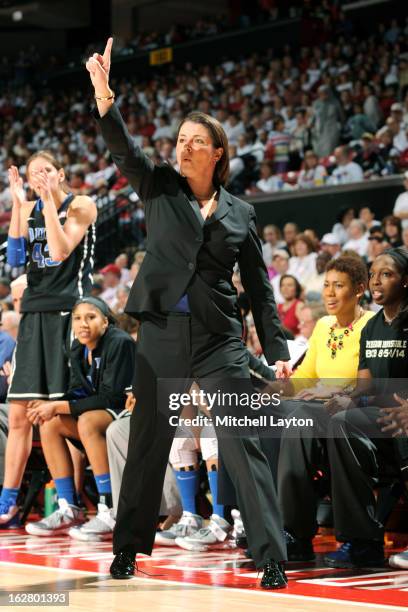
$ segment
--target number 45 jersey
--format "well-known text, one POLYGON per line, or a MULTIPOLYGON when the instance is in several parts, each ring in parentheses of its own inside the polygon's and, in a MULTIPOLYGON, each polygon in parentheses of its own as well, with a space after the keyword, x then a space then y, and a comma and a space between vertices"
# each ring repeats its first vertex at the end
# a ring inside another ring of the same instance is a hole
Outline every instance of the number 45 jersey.
MULTIPOLYGON (((27 267, 27 278, 28 286, 24 293, 22 301, 22 312, 70 311, 78 298, 91 294, 93 262, 95 239, 95 224, 90 226, 81 241, 65 261, 53 261, 50 255, 47 240, 45 220, 42 210, 44 204, 38 199, 28 219, 28 238, 27 245, 29 261, 27 267)), ((61 225, 65 224, 69 207, 76 196, 69 194, 58 210, 58 215, 61 225)))

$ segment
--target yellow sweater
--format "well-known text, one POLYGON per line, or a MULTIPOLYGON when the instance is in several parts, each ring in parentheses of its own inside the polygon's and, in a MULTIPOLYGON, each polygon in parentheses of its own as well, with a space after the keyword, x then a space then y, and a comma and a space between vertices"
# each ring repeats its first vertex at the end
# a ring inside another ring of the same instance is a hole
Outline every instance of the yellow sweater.
MULTIPOLYGON (((343 348, 337 351, 334 359, 331 355, 331 350, 327 345, 329 338, 330 328, 336 321, 336 316, 324 316, 317 323, 309 342, 309 346, 303 361, 291 377, 291 379, 351 379, 356 378, 358 369, 359 359, 359 348, 361 331, 374 313, 368 311, 353 325, 353 331, 348 335, 343 337, 343 348)), ((338 328, 336 331, 341 334, 344 329, 338 328)))

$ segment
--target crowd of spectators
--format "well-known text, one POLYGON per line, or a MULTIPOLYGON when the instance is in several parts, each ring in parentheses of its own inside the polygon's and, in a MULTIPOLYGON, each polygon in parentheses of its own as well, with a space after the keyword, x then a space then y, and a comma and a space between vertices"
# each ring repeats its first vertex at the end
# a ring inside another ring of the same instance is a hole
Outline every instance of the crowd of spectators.
MULTIPOLYGON (((335 41, 301 48, 298 53, 287 46, 279 56, 270 50, 263 55, 249 54, 239 59, 225 59, 217 66, 202 65, 196 68, 189 64, 143 81, 131 76, 115 83, 116 99, 133 138, 154 161, 175 164, 175 136, 179 120, 193 108, 215 115, 225 128, 230 144, 230 171, 229 190, 236 194, 272 193, 282 190, 306 189, 326 184, 337 185, 402 173, 408 165, 408 25, 394 20, 380 25, 365 41, 353 34, 353 24, 347 20, 347 28, 341 14, 335 23, 339 33, 335 41)), ((112 163, 89 112, 92 101, 90 94, 74 89, 53 91, 29 85, 21 86, 11 85, 0 94, 0 225, 8 225, 10 198, 6 180, 8 166, 16 163, 24 174, 26 160, 32 152, 41 148, 51 149, 68 173, 72 192, 94 195, 100 207, 107 202, 137 197, 112 163)), ((143 205, 139 202, 131 221, 133 238, 139 245, 144 243, 143 205)))
MULTIPOLYGON (((181 117, 193 108, 214 114, 224 126, 230 142, 231 174, 229 189, 238 194, 309 188, 327 183, 335 185, 401 173, 408 164, 408 69, 407 26, 404 30, 391 23, 377 27, 377 32, 364 41, 352 36, 322 46, 302 47, 298 56, 288 46, 280 58, 271 51, 264 56, 253 54, 239 60, 226 60, 217 66, 186 67, 167 76, 155 76, 143 82, 130 78, 116 83, 117 102, 126 118, 131 135, 154 160, 175 164, 174 136, 181 117)), ((70 172, 74 190, 92 194, 121 192, 127 186, 106 155, 104 145, 89 117, 90 98, 82 91, 49 91, 26 86, 9 88, 0 96, 0 153, 1 207, 7 206, 6 171, 12 162, 23 168, 29 154, 40 148, 50 148, 70 172)))
MULTIPOLYGON (((289 338, 308 337, 305 333, 303 319, 311 319, 311 312, 303 313, 305 304, 315 312, 321 312, 318 307, 322 305, 322 293, 326 266, 329 260, 344 254, 362 259, 369 269, 375 258, 390 248, 402 246, 408 249, 408 171, 404 176, 404 183, 406 191, 400 194, 386 216, 381 219, 375 219, 375 215, 370 206, 364 205, 357 211, 353 208, 345 208, 339 212, 337 219, 330 232, 318 237, 313 229, 306 228, 302 232, 296 223, 287 222, 282 229, 274 225, 265 226, 262 232, 264 260, 268 271, 281 319, 289 338)), ((372 301, 368 292, 365 300, 372 301)), ((238 283, 237 287, 242 291, 238 283)))
MULTIPOLYGON (((168 28, 164 27, 149 31, 136 28, 135 34, 128 39, 117 39, 113 53, 114 60, 120 57, 129 56, 167 46, 173 46, 187 42, 203 40, 219 35, 269 23, 284 19, 301 19, 303 24, 302 38, 316 42, 326 42, 334 36, 350 34, 353 30, 353 25, 342 9, 351 0, 292 0, 288 2, 281 0, 233 0, 230 4, 228 13, 212 14, 204 14, 193 22, 174 23, 168 28)), ((66 53, 57 53, 46 56, 40 54, 34 45, 28 50, 21 50, 13 62, 4 55, 0 63, 0 80, 15 80, 20 83, 32 75, 33 70, 40 71, 43 77, 49 76, 54 72, 68 67, 73 68, 85 60, 97 48, 102 46, 104 42, 94 40, 81 51, 76 48, 66 53)))

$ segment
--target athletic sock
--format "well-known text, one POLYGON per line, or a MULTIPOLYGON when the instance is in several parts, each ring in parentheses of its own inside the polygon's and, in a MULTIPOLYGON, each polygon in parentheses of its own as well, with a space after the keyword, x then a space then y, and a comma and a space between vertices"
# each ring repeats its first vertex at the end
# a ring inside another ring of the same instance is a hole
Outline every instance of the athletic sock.
POLYGON ((112 492, 110 474, 109 472, 107 473, 98 475, 94 475, 97 488, 99 496, 99 503, 105 504, 108 508, 112 508, 112 492))
POLYGON ((181 499, 183 511, 192 512, 190 513, 196 514, 196 503, 195 498, 198 491, 199 483, 199 470, 181 471, 174 470, 174 472, 181 499))
POLYGON ((58 498, 66 500, 68 504, 73 505, 77 505, 77 501, 75 489, 74 479, 71 475, 67 477, 59 478, 54 478, 55 487, 57 491, 58 498))
POLYGON ((209 470, 208 473, 208 477, 210 489, 212 497, 213 514, 215 514, 224 519, 224 505, 217 503, 218 487, 218 470, 209 470))
POLYGON ((0 502, 5 504, 6 505, 10 508, 11 506, 15 506, 17 502, 18 492, 19 494, 19 488, 7 488, 3 487, 0 497, 0 502))

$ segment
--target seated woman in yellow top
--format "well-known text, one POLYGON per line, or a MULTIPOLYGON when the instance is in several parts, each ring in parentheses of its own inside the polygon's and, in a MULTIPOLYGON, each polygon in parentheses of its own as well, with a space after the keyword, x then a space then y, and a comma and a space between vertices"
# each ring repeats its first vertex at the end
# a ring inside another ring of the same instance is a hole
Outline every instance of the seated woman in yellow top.
POLYGON ((346 386, 352 380, 356 378, 359 360, 359 345, 361 331, 368 321, 375 314, 363 310, 359 303, 367 286, 368 279, 366 266, 360 258, 347 256, 341 256, 337 259, 332 260, 327 264, 323 292, 323 299, 328 315, 318 321, 309 342, 309 347, 303 361, 291 377, 291 381, 297 380, 293 387, 298 390, 301 385, 308 387, 312 385, 317 387, 315 391, 308 389, 297 395, 306 399, 327 397, 333 394, 332 385, 336 388, 346 386), (321 382, 316 384, 316 378, 321 382))
POLYGON ((314 560, 312 540, 317 531, 316 514, 320 481, 316 480, 316 474, 322 469, 327 473, 328 465, 324 436, 327 423, 331 417, 323 402, 315 399, 329 397, 337 390, 356 379, 359 361, 359 345, 361 330, 375 313, 363 311, 359 303, 367 285, 367 268, 360 258, 341 256, 327 264, 323 298, 328 315, 319 320, 310 339, 310 344, 304 360, 290 379, 297 394, 294 402, 289 402, 296 409, 289 414, 296 419, 312 419, 313 424, 309 426, 293 425, 282 433, 278 473, 278 492, 287 534, 288 560, 304 562, 314 560))

